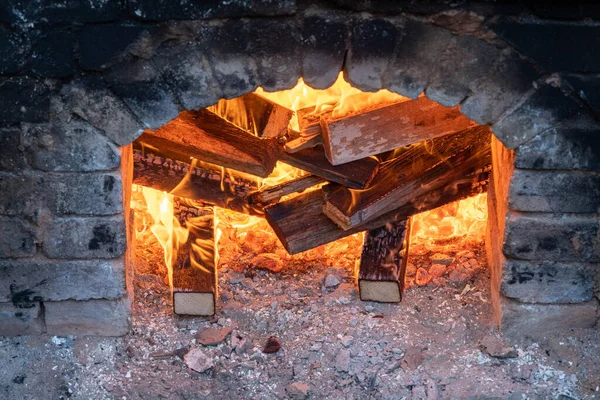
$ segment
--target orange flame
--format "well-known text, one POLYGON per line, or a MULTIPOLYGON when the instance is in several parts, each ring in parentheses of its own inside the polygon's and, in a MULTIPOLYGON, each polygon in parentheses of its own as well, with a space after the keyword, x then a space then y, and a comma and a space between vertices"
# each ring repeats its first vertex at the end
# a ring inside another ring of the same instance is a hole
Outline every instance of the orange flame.
POLYGON ((411 243, 429 246, 435 244, 452 243, 471 243, 480 242, 484 236, 487 219, 487 193, 483 193, 472 197, 451 203, 441 207, 412 216, 412 226, 411 243))

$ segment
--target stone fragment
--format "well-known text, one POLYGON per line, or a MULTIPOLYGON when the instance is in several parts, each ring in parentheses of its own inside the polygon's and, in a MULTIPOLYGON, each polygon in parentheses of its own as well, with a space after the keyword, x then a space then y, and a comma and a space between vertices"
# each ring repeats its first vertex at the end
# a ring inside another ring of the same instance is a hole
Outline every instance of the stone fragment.
POLYGON ((247 338, 243 336, 237 331, 233 331, 231 335, 231 345, 234 350, 237 354, 243 354, 252 347, 251 341, 247 338))
POLYGON ((486 336, 480 341, 480 345, 481 351, 490 356, 496 358, 503 359, 510 358, 514 358, 518 357, 518 353, 513 347, 505 345, 503 341, 498 338, 494 336, 486 336))
POLYGON ((411 277, 416 275, 417 271, 417 269, 415 265, 409 262, 407 262, 406 271, 406 276, 411 277))
POLYGON ((279 340, 276 336, 270 336, 267 340, 263 349, 263 353, 268 354, 275 353, 279 351, 281 347, 279 340))
POLYGON ((42 333, 43 329, 43 321, 40 312, 40 307, 39 303, 30 303, 25 305, 17 306, 13 305, 13 303, 0 303, 0 336, 29 335, 42 333))
POLYGON ((353 342, 354 337, 352 336, 341 336, 340 339, 340 341, 344 347, 348 348, 353 342))
POLYGON ((439 264, 447 266, 451 264, 454 260, 454 258, 444 254, 440 253, 436 253, 430 257, 431 263, 435 265, 435 264, 439 264))
POLYGON ((445 266, 441 264, 433 264, 430 268, 428 272, 433 278, 438 278, 444 275, 447 271, 446 266, 445 266))
POLYGON ((274 272, 281 272, 285 266, 283 262, 280 257, 273 253, 261 253, 253 258, 250 262, 254 267, 261 269, 265 269, 274 272))
POLYGON ((341 372, 349 372, 350 368, 350 351, 345 349, 341 349, 337 354, 335 360, 335 365, 336 371, 341 372))
POLYGON ((427 270, 421 267, 416 271, 415 283, 419 286, 424 286, 428 284, 431 279, 431 277, 427 271, 427 270))
POLYGON ((340 285, 341 282, 340 281, 337 276, 333 275, 327 275, 324 280, 324 286, 329 289, 331 289, 335 288, 340 285))
POLYGON ((217 345, 223 342, 229 335, 233 330, 230 328, 215 328, 209 327, 197 333, 196 338, 195 337, 197 343, 207 346, 217 345))
POLYGON ((303 382, 293 382, 286 387, 286 393, 290 399, 299 400, 303 400, 308 398, 310 390, 310 386, 303 382))
POLYGON ((184 357, 184 361, 189 368, 197 372, 202 373, 214 367, 214 363, 210 357, 204 353, 204 351, 198 348, 192 348, 184 357))
POLYGON ((417 347, 410 347, 407 348, 401 361, 401 365, 402 369, 407 370, 415 370, 421 365, 424 360, 424 356, 421 348, 417 347))
POLYGON ((124 336, 129 330, 129 321, 131 305, 129 298, 124 297, 118 300, 99 300, 77 301, 44 302, 45 314, 45 321, 48 334, 62 336, 75 334, 85 336, 85 335, 104 336, 124 336))

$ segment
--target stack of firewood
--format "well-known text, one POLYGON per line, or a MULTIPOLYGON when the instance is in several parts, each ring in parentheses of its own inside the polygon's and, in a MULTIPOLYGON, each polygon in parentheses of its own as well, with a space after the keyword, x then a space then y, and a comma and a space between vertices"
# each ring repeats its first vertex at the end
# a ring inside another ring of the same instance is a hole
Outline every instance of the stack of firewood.
MULTIPOLYGON (((309 109, 296 112, 300 129, 291 129, 289 123, 295 112, 252 93, 220 106, 223 116, 215 114, 219 107, 186 112, 156 131, 146 131, 134 144, 134 183, 172 193, 197 207, 200 223, 192 229, 186 246, 182 246, 173 269, 174 305, 177 313, 211 315, 215 310, 217 268, 214 253, 207 250, 207 243, 214 238, 214 223, 207 222, 214 206, 265 217, 288 252, 294 254, 367 230, 358 275, 361 299, 385 302, 399 302, 402 296, 411 215, 484 192, 487 188, 491 159, 489 127, 477 125, 462 115, 457 108, 445 108, 425 98, 380 105, 340 118, 334 118, 329 114, 314 115, 309 109), (302 177, 279 185, 260 187, 258 177, 265 178, 272 172, 277 160, 307 172, 302 177), (235 112, 244 113, 242 120, 252 121, 252 132, 235 118, 235 112), (183 296, 178 293, 201 293, 207 296, 183 296), (297 194, 289 200, 280 201, 283 196, 297 194)), ((194 221, 183 223, 192 226, 194 221)))

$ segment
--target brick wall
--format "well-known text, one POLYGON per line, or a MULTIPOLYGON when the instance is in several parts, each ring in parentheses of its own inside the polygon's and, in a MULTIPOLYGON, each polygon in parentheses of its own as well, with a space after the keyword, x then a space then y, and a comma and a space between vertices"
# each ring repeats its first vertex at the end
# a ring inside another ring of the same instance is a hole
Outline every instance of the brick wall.
POLYGON ((534 312, 548 316, 538 322, 559 320, 575 306, 581 311, 580 326, 594 325, 596 303, 593 294, 599 259, 599 177, 600 55, 590 50, 598 47, 599 11, 539 6, 499 6, 487 0, 461 7, 421 5, 411 2, 352 2, 337 0, 326 7, 316 3, 274 2, 265 0, 196 2, 176 4, 167 1, 129 0, 98 2, 25 2, 10 0, 0 3, 0 335, 43 332, 117 335, 126 333, 131 297, 126 291, 127 243, 126 161, 118 147, 128 145, 146 128, 157 128, 187 109, 197 109, 251 91, 261 84, 269 91, 290 88, 301 75, 312 86, 324 88, 332 84, 341 68, 350 82, 365 91, 386 88, 413 98, 423 93, 446 106, 460 105, 462 112, 477 123, 490 124, 499 141, 495 146, 499 164, 494 173, 493 229, 495 306, 507 331, 519 332, 534 312))

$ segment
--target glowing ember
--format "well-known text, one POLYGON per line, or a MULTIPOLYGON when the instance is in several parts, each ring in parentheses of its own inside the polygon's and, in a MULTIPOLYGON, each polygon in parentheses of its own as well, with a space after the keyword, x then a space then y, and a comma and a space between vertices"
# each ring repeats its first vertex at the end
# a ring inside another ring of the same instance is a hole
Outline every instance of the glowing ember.
POLYGON ((462 245, 481 242, 484 236, 487 218, 487 194, 483 193, 476 196, 448 204, 442 207, 418 214, 413 216, 412 223, 411 245, 422 245, 432 247, 447 244, 453 244, 462 245))

